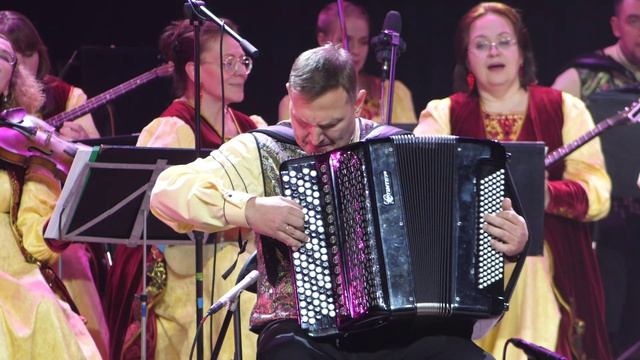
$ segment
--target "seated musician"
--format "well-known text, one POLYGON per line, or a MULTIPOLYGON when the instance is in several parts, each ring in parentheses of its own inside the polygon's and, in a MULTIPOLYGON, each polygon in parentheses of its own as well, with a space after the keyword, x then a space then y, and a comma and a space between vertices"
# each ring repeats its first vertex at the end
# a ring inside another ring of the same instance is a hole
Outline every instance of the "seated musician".
MULTIPOLYGON (((47 49, 34 26, 24 15, 14 11, 0 11, 0 33, 4 34, 11 42, 21 68, 33 75, 43 89, 44 101, 34 114, 45 119, 85 103, 87 97, 82 90, 64 82, 60 79, 48 74, 50 67, 47 49)), ((85 320, 104 358, 108 356, 109 333, 100 297, 100 278, 106 275, 106 263, 102 244, 67 243, 63 245, 57 244, 60 253, 59 260, 63 264, 62 279, 85 320)), ((59 131, 66 139, 85 139, 99 136, 91 116, 88 114, 72 121, 65 122, 59 131)), ((56 263, 55 269, 61 268, 56 263)))
MULTIPOLYGON (((0 339, 2 357, 9 359, 43 358, 64 359, 98 359, 103 358, 79 314, 73 312, 66 298, 59 298, 56 294, 67 295, 64 287, 54 282, 50 272, 40 270, 54 263, 59 256, 48 247, 43 237, 44 225, 52 212, 61 189, 61 184, 52 171, 47 156, 29 162, 27 166, 14 165, 15 160, 25 156, 15 146, 13 130, 6 127, 0 127, 0 209, 0 309, 0 339)), ((44 97, 34 77, 17 62, 17 57, 7 37, 0 32, 0 111, 16 107, 23 107, 27 112, 34 113, 42 103, 44 97)), ((25 149, 29 140, 20 134, 18 138, 25 138, 25 149)))
MULTIPOLYGON (((266 128, 280 133, 267 135, 265 130, 238 135, 205 158, 197 160, 190 164, 171 167, 161 174, 153 190, 151 205, 153 213, 179 232, 194 230, 216 232, 235 227, 251 228, 262 237, 257 241, 259 278, 258 283, 258 297, 251 319, 253 329, 260 332, 258 343, 258 359, 340 358, 343 353, 382 358, 398 357, 402 351, 406 358, 435 358, 484 359, 490 357, 470 341, 471 328, 422 330, 407 326, 400 328, 387 327, 345 337, 311 338, 296 324, 297 311, 291 284, 287 253, 283 253, 281 243, 295 250, 310 239, 304 234, 304 214, 299 204, 280 195, 278 168, 283 161, 309 154, 321 153, 364 139, 378 124, 359 117, 359 111, 366 97, 366 91, 356 92, 356 72, 349 53, 332 45, 326 45, 302 53, 294 63, 286 86, 289 93, 291 120, 279 123, 292 129, 292 134, 275 127, 266 128)), ((486 231, 502 241, 491 241, 495 249, 509 256, 520 254, 525 245, 528 231, 524 220, 511 209, 510 201, 506 200, 500 213, 487 216, 486 231)))
MULTIPOLYGON (((481 346, 496 356, 502 352, 505 341, 512 337, 524 338, 568 357, 584 353, 585 358, 609 359, 608 341, 604 329, 602 307, 603 293, 596 260, 586 222, 602 218, 608 212, 611 183, 606 173, 599 140, 594 139, 567 157, 562 163, 549 168, 545 187, 544 218, 545 256, 528 257, 521 277, 510 301, 510 309, 491 333, 482 339, 481 346)), ((453 135, 507 141, 544 141, 551 151, 571 142, 595 126, 582 101, 569 94, 536 85, 534 54, 526 28, 518 11, 502 3, 490 2, 476 5, 461 18, 455 40, 456 56, 454 83, 459 92, 449 97, 430 101, 420 116, 420 123, 413 132, 420 135, 453 135)))
MULTIPOLYGON (((159 358, 187 358, 197 324, 196 319, 194 247, 190 245, 163 247, 151 246, 148 261, 153 269, 148 272, 149 307, 147 329, 147 352, 159 358)), ((266 125, 260 117, 246 115, 233 108, 245 98, 244 85, 250 74, 253 62, 245 54, 238 42, 228 35, 223 36, 218 25, 208 22, 201 27, 200 44, 201 49, 200 130, 203 149, 218 148, 223 141, 223 133, 226 140, 244 132, 266 125), (222 51, 223 69, 218 68, 222 51), (223 79, 225 91, 220 90, 223 79)), ((195 101, 197 95, 194 78, 194 30, 188 19, 173 22, 164 29, 158 41, 163 57, 175 65, 173 75, 176 98, 162 113, 142 130, 137 142, 137 146, 156 147, 195 148, 195 101)), ((139 304, 134 301, 134 292, 142 292, 141 272, 143 248, 120 245, 116 248, 115 259, 108 276, 105 306, 112 334, 110 349, 116 358, 139 358, 140 331, 139 304)), ((237 266, 228 277, 222 276, 237 259, 241 265, 254 250, 253 234, 247 229, 234 228, 216 235, 216 245, 205 244, 203 260, 204 306, 209 306, 210 297, 220 297, 234 286, 241 266, 237 266)), ((214 334, 209 336, 210 326, 204 326, 204 349, 214 348, 215 335, 221 331, 225 313, 221 312, 210 318, 214 334)), ((246 325, 241 329, 243 342, 243 358, 255 358, 255 338, 246 325)), ((225 359, 232 358, 234 350, 233 333, 231 328, 226 334, 219 356, 225 359)), ((247 293, 240 301, 241 317, 247 320, 256 297, 247 293)), ((225 25, 236 30, 236 25, 226 18, 225 25)))

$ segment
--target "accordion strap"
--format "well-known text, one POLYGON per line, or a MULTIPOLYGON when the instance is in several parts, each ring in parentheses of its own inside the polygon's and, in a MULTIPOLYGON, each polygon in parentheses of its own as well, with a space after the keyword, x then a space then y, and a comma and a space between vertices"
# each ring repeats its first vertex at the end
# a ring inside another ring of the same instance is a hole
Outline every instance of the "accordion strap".
MULTIPOLYGON (((356 119, 360 122, 360 128, 363 133, 361 137, 362 140, 367 140, 383 138, 398 135, 412 134, 409 131, 387 125, 382 125, 368 126, 365 128, 361 118, 356 119)), ((290 122, 282 122, 275 125, 264 128, 260 128, 250 131, 252 132, 256 132, 264 134, 280 142, 289 144, 296 145, 295 137, 290 122)))

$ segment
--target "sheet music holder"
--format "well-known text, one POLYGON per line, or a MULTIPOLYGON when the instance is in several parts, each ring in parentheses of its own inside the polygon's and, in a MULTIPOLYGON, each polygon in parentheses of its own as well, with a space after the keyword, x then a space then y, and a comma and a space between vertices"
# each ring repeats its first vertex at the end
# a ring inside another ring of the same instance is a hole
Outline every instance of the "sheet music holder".
MULTIPOLYGON (((640 198, 640 191, 636 184, 640 167, 640 126, 635 124, 614 127, 604 132, 600 137, 607 170, 612 182, 612 197, 627 197, 640 198)), ((640 97, 640 88, 636 87, 598 92, 591 95, 585 101, 596 123, 609 117, 624 109, 640 97)))
MULTIPOLYGON (((60 198, 57 204, 45 233, 47 239, 57 240, 124 244, 131 245, 142 245, 144 219, 141 215, 148 206, 148 197, 157 177, 162 170, 171 165, 188 163, 195 159, 193 149, 148 148, 120 146, 103 146, 77 152, 60 198)), ((191 244, 191 239, 185 234, 179 234, 163 223, 149 212, 147 218, 147 240, 156 244, 191 244)), ((201 156, 207 156, 211 150, 203 150, 201 156)))

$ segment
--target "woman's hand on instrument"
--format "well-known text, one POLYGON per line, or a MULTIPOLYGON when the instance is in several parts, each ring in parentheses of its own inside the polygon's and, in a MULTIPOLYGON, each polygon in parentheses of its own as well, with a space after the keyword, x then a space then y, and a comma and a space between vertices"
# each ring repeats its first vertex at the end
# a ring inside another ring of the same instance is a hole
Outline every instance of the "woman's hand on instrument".
POLYGON ((60 130, 60 134, 66 138, 70 140, 76 140, 89 138, 88 134, 83 127, 79 124, 74 122, 69 121, 64 123, 60 130))
POLYGON ((513 209, 510 198, 505 198, 502 204, 502 211, 494 215, 490 214, 485 215, 485 223, 483 227, 485 231, 498 240, 492 240, 491 244, 494 249, 508 256, 514 256, 520 254, 524 248, 528 239, 528 231, 526 223, 523 217, 518 215, 513 209))
POLYGON ((245 210, 245 218, 250 227, 257 233, 271 237, 280 241, 296 250, 309 239, 304 232, 304 217, 303 208, 296 202, 290 199, 279 196, 273 196, 271 197, 254 197, 248 201, 245 210))

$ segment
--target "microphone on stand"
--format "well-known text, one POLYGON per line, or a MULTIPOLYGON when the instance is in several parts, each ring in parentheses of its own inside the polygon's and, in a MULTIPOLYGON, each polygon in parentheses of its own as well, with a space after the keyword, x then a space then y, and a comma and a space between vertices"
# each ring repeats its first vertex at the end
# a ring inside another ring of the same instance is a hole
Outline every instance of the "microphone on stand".
POLYGON ((543 347, 524 340, 517 338, 512 338, 508 340, 516 347, 522 350, 530 357, 537 360, 567 360, 567 358, 548 349, 543 347))
POLYGON ((400 53, 406 49, 406 45, 400 37, 401 26, 402 27, 400 14, 393 10, 388 12, 385 18, 382 33, 372 39, 371 43, 376 52, 376 59, 383 64, 382 71, 382 80, 380 88, 380 114, 382 124, 391 125, 392 119, 393 98, 395 79, 395 70, 397 59, 400 53), (388 86, 385 86, 385 81, 389 79, 388 86))
POLYGON ((205 316, 210 316, 216 313, 226 305, 235 301, 239 294, 241 292, 250 286, 257 281, 259 274, 258 270, 253 270, 245 276, 242 280, 226 293, 217 301, 210 307, 205 316))
POLYGON ((400 13, 396 11, 392 10, 386 14, 381 33, 371 39, 371 44, 375 51, 376 55, 376 60, 383 65, 382 68, 382 76, 383 80, 387 79, 391 57, 391 42, 394 35, 399 38, 399 50, 398 55, 406 50, 406 43, 403 39, 399 37, 402 27, 402 22, 400 13))

